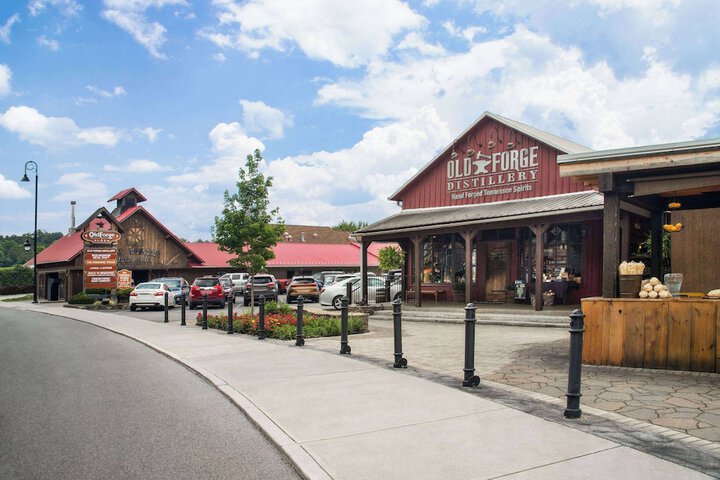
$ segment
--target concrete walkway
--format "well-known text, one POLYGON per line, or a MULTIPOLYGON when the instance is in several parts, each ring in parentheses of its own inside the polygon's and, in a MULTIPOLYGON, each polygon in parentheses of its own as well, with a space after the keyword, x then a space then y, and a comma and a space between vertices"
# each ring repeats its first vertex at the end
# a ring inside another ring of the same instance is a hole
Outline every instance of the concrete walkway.
POLYGON ((135 339, 195 370, 228 396, 286 453, 305 477, 312 479, 488 479, 493 478, 520 479, 623 479, 627 478, 686 479, 712 478, 720 473, 720 457, 710 449, 692 449, 692 445, 666 444, 667 450, 681 450, 675 464, 613 441, 612 423, 605 422, 605 438, 576 428, 587 420, 565 421, 558 409, 552 421, 525 413, 502 402, 483 398, 476 393, 488 387, 468 391, 421 378, 410 371, 393 370, 389 366, 312 349, 295 347, 293 342, 259 341, 255 338, 171 323, 163 324, 122 315, 63 308, 57 304, 9 303, 1 307, 29 309, 88 322, 135 339), (692 464, 691 469, 678 463, 692 464))

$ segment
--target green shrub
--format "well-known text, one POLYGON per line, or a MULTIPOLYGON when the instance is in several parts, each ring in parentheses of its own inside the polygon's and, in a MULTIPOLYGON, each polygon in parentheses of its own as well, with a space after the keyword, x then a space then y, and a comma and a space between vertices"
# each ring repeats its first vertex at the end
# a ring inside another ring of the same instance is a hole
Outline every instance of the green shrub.
POLYGON ((127 303, 129 300, 129 295, 133 290, 132 286, 128 288, 123 288, 117 289, 117 296, 118 302, 123 303, 127 303))
MULTIPOLYGON (((265 332, 267 337, 283 340, 293 340, 297 334, 296 318, 294 314, 266 314, 265 332)), ((304 337, 309 338, 333 336, 339 336, 341 332, 340 317, 319 317, 310 314, 304 318, 303 333, 304 337)), ((258 316, 246 314, 240 315, 235 314, 233 318, 233 330, 237 333, 253 335, 257 333, 258 323, 258 316)), ((208 328, 213 328, 225 330, 227 326, 227 318, 225 314, 215 315, 208 314, 208 328)), ((359 317, 348 317, 348 334, 362 333, 366 331, 363 319, 359 317)), ((202 313, 198 313, 196 319, 196 325, 202 326, 202 313)))
POLYGON ((68 303, 73 304, 93 304, 95 301, 87 296, 85 293, 79 293, 74 295, 73 295, 68 302, 68 303))
POLYGON ((96 294, 105 295, 110 294, 110 289, 104 288, 87 288, 85 291, 86 294, 96 294))
POLYGON ((4 268, 0 268, 0 287, 22 286, 33 285, 33 272, 31 268, 27 268, 18 264, 17 266, 4 268))
POLYGON ((279 303, 274 301, 270 301, 265 304, 265 314, 290 314, 294 312, 294 309, 288 305, 283 303, 279 303))

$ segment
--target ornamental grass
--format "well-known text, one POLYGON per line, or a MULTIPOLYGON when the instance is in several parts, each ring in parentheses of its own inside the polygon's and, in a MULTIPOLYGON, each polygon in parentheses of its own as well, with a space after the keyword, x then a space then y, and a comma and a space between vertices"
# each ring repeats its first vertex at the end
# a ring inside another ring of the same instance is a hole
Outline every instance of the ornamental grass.
MULTIPOLYGON (((296 315, 292 313, 274 313, 265 315, 265 337, 285 340, 295 339, 297 332, 296 315)), ((305 313, 303 317, 303 334, 305 338, 337 336, 341 335, 340 317, 323 317, 305 313)), ((242 314, 234 313, 233 318, 233 332, 243 334, 256 335, 258 326, 258 315, 242 314)), ((227 330, 227 315, 223 313, 218 315, 207 314, 208 328, 227 330)), ((367 331, 362 318, 352 316, 348 317, 348 334, 364 333, 367 331)), ((196 319, 196 326, 202 326, 202 313, 198 313, 196 319)))

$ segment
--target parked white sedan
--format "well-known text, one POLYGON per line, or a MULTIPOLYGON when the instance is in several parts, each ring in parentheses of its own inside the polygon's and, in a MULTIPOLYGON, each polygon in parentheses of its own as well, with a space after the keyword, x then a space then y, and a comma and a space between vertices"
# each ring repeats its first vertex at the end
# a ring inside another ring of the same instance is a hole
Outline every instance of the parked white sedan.
POLYGON ((129 294, 129 306, 131 311, 144 307, 148 308, 153 307, 164 307, 165 296, 166 292, 169 296, 168 304, 171 309, 174 305, 173 293, 166 283, 154 282, 145 282, 137 285, 133 291, 129 294))
MULTIPOLYGON (((320 296, 320 304, 326 306, 332 305, 335 309, 340 309, 342 297, 347 294, 347 285, 352 284, 352 290, 353 302, 357 302, 360 299, 362 286, 361 282, 362 278, 359 276, 347 279, 322 288, 320 296)), ((401 296, 402 284, 398 281, 393 281, 390 285, 390 293, 389 300, 385 300, 385 282, 382 277, 372 276, 368 276, 368 303, 377 303, 385 301, 391 301, 401 296)))

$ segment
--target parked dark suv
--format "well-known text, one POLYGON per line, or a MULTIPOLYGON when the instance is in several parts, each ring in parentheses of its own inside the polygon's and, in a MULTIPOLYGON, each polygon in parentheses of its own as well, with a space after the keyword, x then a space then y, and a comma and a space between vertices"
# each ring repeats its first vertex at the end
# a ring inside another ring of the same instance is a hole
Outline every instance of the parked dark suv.
POLYGON ((267 274, 257 274, 252 279, 252 284, 249 280, 246 286, 244 296, 244 305, 247 306, 251 304, 251 294, 254 299, 254 303, 257 303, 260 297, 264 296, 266 301, 277 301, 278 297, 278 286, 274 276, 267 274))
POLYGON ((223 287, 218 277, 208 276, 195 278, 190 290, 189 308, 193 310, 197 306, 202 305, 204 296, 207 296, 208 305, 219 305, 222 309, 225 305, 225 300, 226 296, 223 287))

